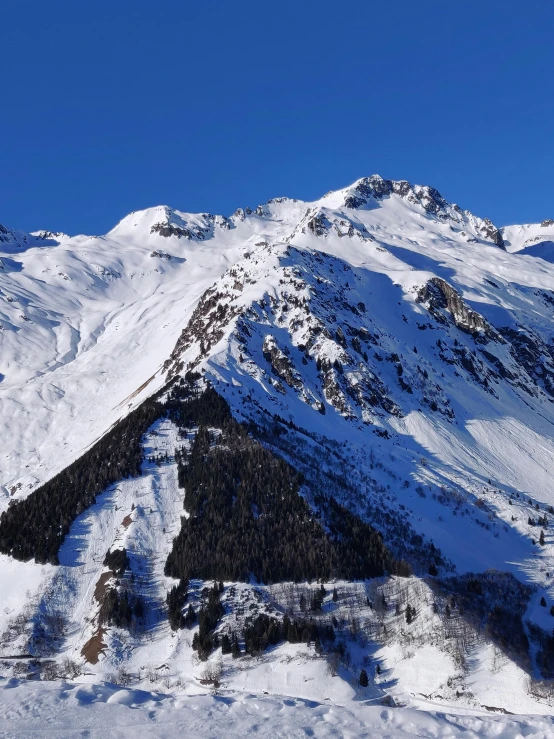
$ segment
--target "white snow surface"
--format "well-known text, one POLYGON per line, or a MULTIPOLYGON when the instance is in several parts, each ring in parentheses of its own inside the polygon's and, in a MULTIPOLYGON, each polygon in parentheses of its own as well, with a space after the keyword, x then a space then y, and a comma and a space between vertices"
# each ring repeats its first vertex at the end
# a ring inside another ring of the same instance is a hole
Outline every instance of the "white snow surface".
POLYGON ((554 726, 551 718, 452 714, 431 710, 425 711, 408 708, 389 708, 353 702, 346 706, 273 696, 233 693, 222 695, 172 696, 133 689, 123 689, 109 684, 89 685, 42 683, 21 683, 13 679, 0 681, 0 737, 12 739, 34 739, 38 737, 67 738, 81 736, 96 738, 138 739, 154 737, 165 739, 189 736, 217 739, 223 735, 232 739, 250 735, 285 739, 310 736, 326 739, 359 739, 379 736, 384 739, 407 739, 415 737, 445 739, 474 739, 481 737, 512 739, 547 739, 554 736, 554 726))
MULTIPOLYGON (((554 408, 548 385, 554 297, 554 223, 501 228, 502 246, 492 224, 436 197, 430 189, 397 182, 383 197, 368 194, 384 181, 375 176, 309 203, 282 197, 226 217, 181 212, 162 205, 128 215, 106 235, 25 234, 0 227, 0 511, 67 466, 133 408, 166 383, 166 362, 207 289, 229 310, 224 319, 213 317, 170 361, 203 368, 239 418, 259 420, 274 412, 308 433, 297 438, 328 464, 328 445, 337 450, 358 494, 347 504, 361 513, 379 500, 402 514, 417 532, 432 540, 461 572, 508 571, 535 589, 526 617, 551 633, 554 596, 553 490, 554 408), (442 309, 443 322, 432 317, 420 291, 435 277, 445 281, 493 331, 529 332, 539 348, 532 362, 519 365, 507 342, 474 335, 442 309), (543 548, 537 545, 540 528, 527 521, 543 513, 550 516, 543 548), (374 337, 354 349, 352 327, 374 337), (269 352, 289 369, 280 375, 271 369, 269 352), (392 405, 368 399, 372 388, 392 405), (326 381, 317 364, 329 362, 326 381)), ((385 668, 363 694, 353 680, 369 645, 353 653, 353 669, 331 678, 323 661, 303 645, 282 645, 256 662, 223 660, 225 680, 219 696, 201 685, 201 667, 192 649, 192 632, 171 633, 165 615, 165 597, 172 582, 162 571, 184 512, 173 453, 186 443, 169 421, 160 421, 144 439, 146 455, 168 454, 162 466, 145 463, 142 477, 115 484, 75 521, 61 551, 59 568, 0 558, 0 633, 9 635, 13 653, 22 653, 32 620, 55 607, 68 622, 59 657, 83 663, 82 648, 97 633, 95 588, 106 569, 102 559, 112 545, 127 547, 133 574, 147 600, 149 617, 145 635, 135 636, 107 628, 98 663, 87 666, 86 683, 0 682, 0 736, 181 736, 184 731, 201 736, 241 735, 303 736, 554 737, 550 705, 528 691, 526 672, 484 643, 475 644, 463 681, 453 655, 420 635, 411 648, 392 643, 371 652, 385 668), (132 689, 117 688, 109 682, 123 665, 136 677, 132 689), (491 711, 535 715, 526 719, 491 711), (398 706, 381 705, 388 695, 398 706)), ((226 599, 252 598, 252 585, 225 583, 226 599)), ((434 619, 428 594, 417 623, 434 619)))

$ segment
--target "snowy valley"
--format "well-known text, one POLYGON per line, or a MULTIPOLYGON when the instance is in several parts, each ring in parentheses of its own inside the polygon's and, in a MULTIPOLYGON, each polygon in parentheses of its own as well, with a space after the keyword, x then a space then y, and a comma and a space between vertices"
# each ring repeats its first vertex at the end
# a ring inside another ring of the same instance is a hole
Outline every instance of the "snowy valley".
POLYGON ((37 705, 52 735, 65 737, 60 705, 94 737, 114 728, 114 736, 175 736, 185 728, 206 736, 239 735, 260 730, 271 736, 554 736, 554 358, 554 221, 501 228, 447 201, 433 188, 371 176, 313 202, 280 198, 224 216, 186 213, 164 206, 131 213, 102 237, 42 232, 27 234, 0 225, 0 588, 0 715, 6 736, 36 736, 37 705), (126 729, 131 707, 141 715, 141 729, 126 729))

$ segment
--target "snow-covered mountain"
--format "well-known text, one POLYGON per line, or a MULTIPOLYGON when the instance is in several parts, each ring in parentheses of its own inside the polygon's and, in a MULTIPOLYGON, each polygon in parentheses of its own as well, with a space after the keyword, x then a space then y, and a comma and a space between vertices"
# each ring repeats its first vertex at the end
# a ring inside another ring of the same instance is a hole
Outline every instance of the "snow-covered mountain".
MULTIPOLYGON (((189 213, 162 206, 129 214, 104 236, 74 236, 46 231, 26 234, 0 226, 0 403, 1 465, 0 580, 6 606, 0 616, 3 655, 29 654, 46 661, 93 673, 93 681, 118 673, 138 685, 195 690, 214 679, 197 660, 196 621, 172 631, 167 620, 167 594, 175 584, 176 539, 188 519, 200 518, 186 498, 200 425, 210 426, 207 455, 250 449, 244 438, 229 431, 229 419, 182 422, 182 407, 209 386, 227 402, 231 414, 274 459, 284 459, 302 476, 299 492, 308 509, 336 554, 319 603, 315 585, 299 578, 226 579, 218 597, 192 568, 184 599, 176 592, 177 610, 220 608, 211 634, 243 634, 248 614, 283 620, 284 615, 333 626, 342 650, 340 663, 316 655, 312 646, 284 642, 262 657, 233 660, 212 642, 207 664, 221 664, 226 688, 346 703, 355 695, 429 708, 439 702, 461 709, 551 713, 554 666, 554 493, 552 487, 554 440, 554 221, 501 228, 447 201, 435 189, 371 176, 311 203, 281 197, 229 217, 189 213), (382 577, 360 580, 340 569, 341 515, 379 532, 391 558, 382 577), (105 451, 124 423, 135 417, 148 424, 139 439, 145 459, 137 476, 118 476, 105 451), (48 496, 62 485, 86 488, 79 467, 67 467, 88 453, 105 472, 105 490, 97 481, 49 527, 48 496), (141 599, 141 610, 124 629, 98 616, 110 587, 141 599), (24 529, 39 511, 43 515, 44 551, 24 529), (104 555, 125 548, 129 560, 120 572, 104 555), (363 668, 369 673, 369 687, 353 686, 363 668), (518 624, 506 622, 506 603, 518 624)), ((251 502, 253 520, 263 520, 262 503, 251 502)))

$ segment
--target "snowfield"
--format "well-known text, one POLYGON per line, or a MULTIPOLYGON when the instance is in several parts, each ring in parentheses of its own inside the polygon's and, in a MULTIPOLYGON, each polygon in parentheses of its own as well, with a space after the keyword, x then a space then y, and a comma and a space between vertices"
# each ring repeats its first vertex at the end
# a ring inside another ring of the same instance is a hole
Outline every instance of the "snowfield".
POLYGON ((551 718, 450 714, 430 709, 425 711, 408 708, 389 708, 352 702, 346 706, 273 696, 261 697, 247 693, 239 694, 176 696, 120 688, 109 684, 87 685, 36 683, 21 684, 14 679, 0 683, 0 736, 12 739, 33 739, 37 737, 67 738, 79 736, 95 737, 172 739, 186 735, 217 739, 223 735, 234 738, 252 735, 283 738, 312 736, 324 739, 355 739, 380 736, 384 739, 424 738, 473 739, 488 737, 511 739, 546 739, 554 735, 554 726, 551 718))
MULTIPOLYGON (((171 631, 165 597, 176 581, 164 575, 165 563, 186 512, 175 455, 190 449, 197 429, 184 434, 166 417, 155 422, 143 437, 142 475, 112 484, 75 518, 54 566, 0 556, 0 737, 197 736, 436 737, 553 737, 554 687, 539 669, 533 629, 554 630, 554 221, 501 228, 444 200, 434 189, 373 177, 309 203, 281 197, 228 217, 188 213, 161 206, 129 214, 106 235, 24 234, 0 226, 0 512, 24 499, 83 454, 118 421, 173 379, 195 369, 227 400, 235 418, 256 426, 266 447, 292 463, 307 479, 306 500, 317 511, 314 490, 323 490, 380 531, 396 557, 411 559, 415 577, 325 583, 326 594, 317 619, 333 624, 346 645, 340 666, 316 651, 313 644, 283 643, 253 657, 234 659, 217 648, 205 664, 192 647, 197 626, 171 631), (427 553, 431 544, 442 552, 441 575, 474 573, 503 582, 508 572, 527 594, 522 620, 531 643, 529 664, 496 644, 482 624, 466 622, 456 603, 434 589, 427 553), (101 625, 99 614, 105 592, 115 584, 141 596, 146 610, 140 631, 101 625), (118 577, 103 563, 107 551, 125 547, 129 569, 118 577), (417 604, 417 617, 410 623, 405 616, 407 604, 417 604), (368 670, 369 687, 359 686, 360 669, 368 670), (207 669, 216 670, 218 687, 211 687, 207 669)), ((216 631, 241 631, 249 614, 302 616, 301 597, 310 599, 316 583, 261 584, 224 582, 221 599, 225 612, 216 631)), ((191 580, 188 603, 199 609, 207 582, 191 580)))

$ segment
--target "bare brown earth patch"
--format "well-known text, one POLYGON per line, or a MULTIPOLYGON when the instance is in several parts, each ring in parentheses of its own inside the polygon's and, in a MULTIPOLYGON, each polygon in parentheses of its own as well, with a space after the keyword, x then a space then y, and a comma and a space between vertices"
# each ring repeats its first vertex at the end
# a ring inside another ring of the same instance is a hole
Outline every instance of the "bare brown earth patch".
POLYGON ((81 651, 81 653, 88 663, 95 665, 99 659, 99 655, 104 652, 106 645, 103 641, 103 637, 105 633, 105 628, 99 627, 94 635, 86 642, 81 651))
POLYGON ((113 577, 113 573, 109 570, 102 573, 96 585, 94 595, 95 599, 100 605, 106 592, 107 588, 107 584, 109 580, 113 577))
POLYGON ((133 520, 130 514, 124 518, 122 522, 122 526, 126 529, 128 528, 133 521, 133 520))
MULTIPOLYGON (((106 649, 106 645, 103 640, 105 629, 99 625, 97 629, 91 638, 82 646, 81 654, 87 662, 94 665, 98 662, 100 654, 106 649)), ((100 605, 107 590, 108 582, 113 578, 113 573, 109 570, 102 573, 95 587, 94 596, 95 599, 100 605)))

